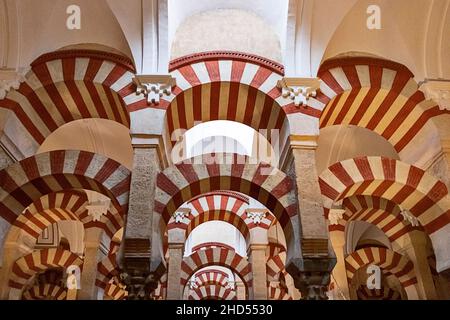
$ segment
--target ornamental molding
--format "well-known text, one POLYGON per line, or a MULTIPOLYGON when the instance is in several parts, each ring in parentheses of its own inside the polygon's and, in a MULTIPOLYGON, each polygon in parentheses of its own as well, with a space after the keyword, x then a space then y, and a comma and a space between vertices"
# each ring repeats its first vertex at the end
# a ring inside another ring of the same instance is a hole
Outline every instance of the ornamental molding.
POLYGON ((333 208, 329 210, 328 218, 330 225, 338 225, 340 220, 342 220, 346 210, 342 208, 333 208))
POLYGON ((143 95, 146 97, 148 105, 158 106, 161 98, 165 96, 169 98, 172 93, 172 89, 176 84, 176 79, 169 75, 137 75, 133 78, 133 82, 137 85, 136 92, 137 95, 143 95))
POLYGON ((420 224, 419 220, 414 216, 407 210, 406 209, 402 209, 400 213, 400 214, 404 219, 405 222, 409 223, 414 227, 418 227, 420 224))

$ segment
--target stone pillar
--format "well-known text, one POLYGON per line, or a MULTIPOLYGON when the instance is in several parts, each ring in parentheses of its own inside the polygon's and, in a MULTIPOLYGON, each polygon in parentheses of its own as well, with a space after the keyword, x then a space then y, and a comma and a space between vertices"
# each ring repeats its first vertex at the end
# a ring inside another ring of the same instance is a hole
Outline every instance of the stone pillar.
POLYGON ((247 299, 246 290, 244 283, 241 281, 236 281, 235 284, 236 288, 236 292, 237 300, 242 301, 247 299))
POLYGON ((298 196, 301 231, 301 245, 302 257, 295 257, 288 260, 286 269, 294 279, 295 284, 302 294, 302 299, 323 300, 329 299, 326 294, 330 280, 330 274, 336 262, 333 251, 330 248, 328 238, 328 228, 324 216, 322 196, 319 187, 315 156, 318 136, 291 136, 291 149, 289 174, 296 182, 298 196))
POLYGON ((97 295, 98 289, 95 283, 97 276, 97 266, 103 255, 100 250, 101 240, 103 230, 98 228, 90 228, 86 229, 85 236, 85 247, 83 267, 81 277, 81 288, 78 293, 78 300, 97 300, 97 295))
MULTIPOLYGON (((248 293, 251 300, 268 300, 267 275, 267 259, 266 255, 268 244, 268 230, 260 227, 255 227, 250 230, 250 242, 248 255, 252 270, 253 280, 252 290, 248 293)), ((252 217, 254 223, 258 225, 258 223, 263 215, 253 214, 252 216, 248 211, 247 216, 252 217)))
MULTIPOLYGON (((183 293, 184 289, 181 284, 181 266, 184 254, 184 250, 186 237, 186 233, 184 229, 178 228, 174 228, 169 230, 168 235, 168 256, 169 254, 168 268, 167 300, 181 300, 183 297, 183 293)), ((190 213, 182 211, 180 212, 175 212, 174 216, 177 215, 178 219, 183 219, 190 213)), ((177 224, 182 221, 176 220, 177 224)))
POLYGON ((426 236, 421 232, 417 231, 413 231, 409 233, 410 243, 404 248, 405 254, 413 262, 416 276, 418 281, 417 286, 420 299, 435 300, 438 298, 431 271, 428 262, 426 249, 427 241, 426 236))
POLYGON ((161 136, 143 135, 133 137, 134 159, 130 190, 128 215, 124 235, 123 246, 120 251, 120 264, 124 270, 124 281, 129 292, 129 299, 149 299, 149 293, 157 287, 157 282, 164 272, 162 252, 162 240, 159 222, 160 217, 153 215, 156 178, 161 169, 161 150, 162 140, 161 136), (153 260, 152 255, 158 258, 153 260))
POLYGON ((182 293, 183 289, 181 285, 181 266, 183 258, 184 243, 169 243, 168 250, 169 257, 168 266, 168 279, 167 296, 167 300, 182 300, 182 293))
POLYGON ((345 231, 331 231, 330 234, 330 238, 336 257, 337 263, 333 270, 332 274, 338 288, 337 289, 339 292, 338 299, 350 299, 349 286, 346 273, 345 260, 345 231))

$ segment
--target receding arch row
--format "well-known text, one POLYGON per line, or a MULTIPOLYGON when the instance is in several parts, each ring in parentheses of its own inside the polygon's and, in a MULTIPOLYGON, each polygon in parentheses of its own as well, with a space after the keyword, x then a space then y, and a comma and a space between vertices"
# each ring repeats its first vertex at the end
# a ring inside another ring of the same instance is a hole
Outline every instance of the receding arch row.
POLYGON ((62 50, 42 55, 31 64, 31 70, 26 76, 26 81, 20 85, 19 89, 10 91, 4 100, 0 100, 0 108, 4 108, 10 111, 7 115, 7 124, 4 131, 15 145, 19 152, 19 159, 34 155, 39 147, 50 134, 63 125, 79 119, 94 118, 101 118, 115 121, 127 127, 131 126, 126 100, 132 96, 136 96, 132 79, 135 72, 132 62, 127 58, 116 54, 93 50, 62 50), (12 128, 17 128, 13 136, 12 128))
POLYGON ((360 195, 373 196, 387 199, 406 210, 419 221, 425 232, 430 236, 437 259, 439 271, 447 269, 448 254, 445 247, 449 239, 448 229, 450 225, 450 202, 445 184, 419 168, 394 160, 381 157, 362 157, 343 161, 335 164, 321 174, 319 178, 319 182, 324 201, 325 212, 327 216, 334 203, 350 197, 360 195))
MULTIPOLYGON (((0 222, 5 230, 13 225, 26 208, 45 195, 66 190, 81 189, 96 191, 110 198, 117 212, 116 217, 118 218, 126 214, 128 207, 128 198, 130 179, 130 171, 116 162, 103 156, 83 151, 54 151, 33 156, 10 166, 0 172, 0 222)), ((3 243, 5 234, 2 238, 3 243)))
POLYGON ((182 204, 198 195, 217 190, 230 190, 245 194, 257 200, 267 207, 275 216, 283 227, 291 255, 297 253, 299 241, 298 229, 297 200, 293 183, 289 177, 280 171, 265 164, 238 164, 234 155, 230 155, 230 164, 208 164, 203 157, 199 159, 193 159, 190 164, 176 165, 168 168, 158 175, 156 184, 155 203, 155 211, 160 214, 164 224, 168 223, 173 214, 182 204))

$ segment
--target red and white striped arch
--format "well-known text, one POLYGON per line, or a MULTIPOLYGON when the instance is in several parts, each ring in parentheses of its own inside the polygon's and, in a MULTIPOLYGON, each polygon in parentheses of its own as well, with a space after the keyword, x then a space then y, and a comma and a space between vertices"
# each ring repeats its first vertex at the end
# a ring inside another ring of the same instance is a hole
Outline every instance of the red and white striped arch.
POLYGON ((101 217, 101 221, 93 221, 93 217, 89 215, 86 206, 88 203, 87 195, 81 191, 69 190, 71 191, 57 192, 45 195, 36 201, 27 208, 23 214, 19 215, 11 227, 10 232, 17 228, 36 240, 45 228, 59 221, 67 220, 72 221, 80 221, 86 229, 97 227, 104 230, 107 235, 111 238, 119 229, 123 227, 123 211, 118 212, 114 207, 101 217))
POLYGON ((369 247, 358 250, 347 256, 345 260, 348 282, 351 283, 356 271, 364 267, 371 265, 378 265, 383 271, 396 276, 404 288, 417 284, 417 279, 415 275, 414 264, 405 256, 385 248, 373 247, 369 247))
POLYGON ((225 287, 227 286, 229 281, 228 276, 228 274, 220 270, 209 269, 207 270, 201 271, 195 274, 195 282, 198 287, 204 286, 208 284, 215 284, 220 285, 225 287))
POLYGON ((49 249, 37 250, 19 259, 14 263, 11 276, 9 282, 9 286, 15 289, 22 290, 27 283, 35 274, 51 268, 61 268, 66 269, 70 266, 78 266, 81 270, 83 262, 81 258, 69 251, 60 249, 51 248, 49 249))
POLYGON ((190 293, 188 300, 237 300, 236 292, 224 286, 217 284, 209 284, 197 288, 190 293))
POLYGON ((22 83, 19 89, 10 91, 4 100, 0 100, 0 108, 4 108, 10 111, 6 133, 24 157, 32 156, 50 134, 63 125, 75 120, 90 118, 100 118, 112 120, 129 127, 130 120, 125 100, 134 99, 135 92, 132 80, 135 71, 132 63, 128 58, 115 54, 91 50, 61 50, 41 56, 31 64, 31 70, 26 76, 26 81, 22 83), (17 128, 14 132, 16 136, 12 135, 12 128, 17 128))
POLYGON ((268 290, 268 299, 271 300, 292 300, 292 296, 288 293, 287 289, 278 287, 278 286, 269 285, 268 290))
POLYGON ((357 289, 356 293, 357 293, 358 300, 402 300, 401 294, 397 291, 391 288, 383 286, 381 289, 368 289, 367 286, 361 286, 357 289))
POLYGON ((329 60, 323 63, 319 71, 318 75, 323 82, 321 86, 321 91, 317 97, 310 100, 309 105, 324 111, 320 114, 320 128, 336 125, 354 125, 372 130, 389 141, 398 153, 403 161, 421 166, 441 150, 437 137, 437 129, 428 121, 433 117, 440 115, 449 111, 441 111, 436 103, 425 99, 424 94, 420 91, 412 73, 403 65, 390 61, 376 58, 360 57, 348 57, 329 60), (417 152, 419 147, 428 152, 417 152), (427 145, 421 142, 428 141, 427 145))
POLYGON ((283 228, 288 243, 296 243, 292 239, 299 243, 297 207, 297 200, 294 186, 292 180, 285 174, 277 169, 265 164, 238 164, 236 160, 229 162, 235 164, 211 164, 203 157, 193 159, 187 164, 179 164, 168 168, 158 175, 156 184, 155 201, 155 211, 160 214, 165 224, 169 222, 174 212, 183 204, 194 197, 209 192, 219 190, 230 190, 242 193, 254 198, 267 207, 277 218, 283 228))
POLYGON ((127 291, 115 284, 110 282, 110 283, 107 284, 104 290, 104 295, 109 298, 113 300, 125 300, 128 296, 128 291, 127 291))
MULTIPOLYGON (((130 171, 115 161, 100 155, 82 151, 53 151, 31 157, 14 164, 5 169, 0 171, 0 223, 5 231, 12 225, 27 207, 44 195, 65 190, 78 189, 86 189, 96 191, 109 197, 118 211, 124 214, 127 212, 130 177, 130 171)), ((5 234, 2 234, 2 241, 4 241, 5 234)))
POLYGON ((275 281, 279 281, 280 273, 285 271, 286 253, 286 249, 281 244, 275 243, 269 243, 269 252, 266 264, 267 282, 275 281))
POLYGON ((391 242, 396 242, 400 243, 404 236, 413 230, 423 230, 420 226, 416 227, 412 226, 401 214, 401 210, 399 206, 393 202, 384 198, 373 196, 357 195, 344 199, 343 203, 343 207, 347 209, 341 220, 339 220, 337 225, 329 225, 329 231, 334 232, 339 231, 344 232, 348 222, 353 221, 364 221, 374 225, 384 232, 391 242))
MULTIPOLYGON (((206 52, 184 57, 171 62, 171 73, 177 80, 177 85, 173 92, 172 96, 161 104, 161 108, 166 109, 166 132, 169 140, 177 139, 172 134, 178 130, 189 130, 198 123, 217 120, 227 120, 242 123, 256 130, 279 130, 279 140, 280 150, 284 150, 291 132, 291 126, 289 116, 294 113, 302 113, 304 117, 317 121, 317 116, 320 112, 312 108, 295 107, 292 101, 281 96, 281 89, 277 88, 277 82, 282 79, 284 71, 281 65, 263 58, 237 52, 206 52)), ((268 135, 268 141, 271 142, 272 136, 268 135)), ((172 141, 173 146, 177 141, 172 141)))
POLYGON ((252 286, 252 277, 251 266, 246 258, 242 257, 234 251, 222 248, 207 248, 207 249, 195 251, 189 256, 183 259, 181 267, 182 273, 180 282, 182 286, 185 286, 190 278, 200 269, 211 266, 220 266, 229 268, 241 278, 246 285, 247 289, 252 286))
POLYGON ((356 195, 368 195, 387 199, 409 211, 417 218, 428 234, 435 233, 450 223, 448 193, 445 184, 421 169, 399 161, 382 157, 361 157, 340 162, 331 166, 320 175, 319 182, 324 201, 324 207, 327 212, 332 206, 334 202, 356 195))
POLYGON ((110 254, 98 263, 97 268, 97 275, 95 283, 97 287, 104 289, 105 293, 108 286, 110 282, 114 277, 119 275, 119 270, 117 262, 117 254, 110 254))
POLYGON ((34 286, 29 289, 25 292, 24 292, 22 296, 22 300, 66 300, 67 293, 66 289, 56 285, 52 284, 41 284, 34 286))

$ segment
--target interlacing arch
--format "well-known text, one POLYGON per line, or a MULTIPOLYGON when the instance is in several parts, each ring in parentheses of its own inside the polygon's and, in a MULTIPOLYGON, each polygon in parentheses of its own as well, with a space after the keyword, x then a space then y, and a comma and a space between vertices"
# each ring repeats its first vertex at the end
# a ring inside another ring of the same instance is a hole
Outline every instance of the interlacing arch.
POLYGON ((178 164, 166 169, 157 176, 155 199, 155 212, 161 215, 165 225, 169 222, 171 217, 182 204, 198 195, 217 190, 230 190, 245 194, 257 200, 267 207, 275 216, 284 230, 287 243, 292 245, 288 250, 294 255, 299 248, 294 244, 299 243, 297 207, 297 200, 294 186, 292 180, 285 174, 277 169, 262 163, 257 165, 246 163, 241 165, 237 160, 235 155, 231 155, 226 162, 231 164, 208 164, 208 160, 203 156, 199 158, 191 159, 189 163, 178 164))
POLYGON ((106 289, 113 278, 119 276, 119 268, 117 262, 117 254, 110 254, 101 260, 97 265, 97 277, 95 283, 96 286, 105 290, 106 294, 106 289))
POLYGON ((129 58, 111 53, 92 50, 62 50, 42 55, 31 64, 31 70, 26 76, 26 81, 20 85, 20 89, 9 92, 5 99, 0 100, 0 108, 12 110, 8 119, 10 127, 18 127, 14 133, 21 132, 20 136, 14 136, 6 132, 24 157, 33 156, 39 147, 50 134, 63 125, 75 120, 93 118, 108 119, 129 127, 130 123, 126 100, 132 100, 135 95, 135 86, 132 81, 135 71, 133 64, 129 58))
POLYGON ((370 289, 366 287, 368 286, 360 286, 356 291, 358 299, 361 300, 402 300, 401 294, 397 291, 391 288, 384 286, 380 289, 370 289))
POLYGON ((335 224, 329 224, 329 232, 344 232, 348 223, 352 221, 364 221, 373 224, 386 234, 390 242, 396 242, 400 243, 405 235, 414 230, 422 230, 421 226, 414 226, 402 216, 400 207, 392 201, 382 198, 374 196, 358 195, 347 198, 345 198, 343 202, 343 207, 347 209, 340 220, 335 224))
POLYGON ((70 266, 76 266, 82 269, 83 261, 79 256, 66 250, 51 248, 47 249, 37 250, 25 256, 20 258, 14 263, 11 276, 9 282, 9 286, 15 289, 22 290, 29 280, 31 278, 36 274, 51 268, 61 268, 65 270, 70 266))
POLYGON ((181 267, 182 272, 180 284, 184 287, 187 284, 189 279, 200 269, 211 266, 220 266, 229 268, 242 279, 247 289, 253 286, 251 267, 247 259, 241 256, 234 251, 223 248, 206 248, 206 249, 195 251, 189 256, 183 259, 181 267))
POLYGON ((448 237, 447 229, 450 221, 450 202, 445 184, 423 170, 408 164, 395 160, 382 157, 360 157, 339 162, 331 166, 320 175, 319 182, 324 201, 325 212, 327 216, 334 203, 343 199, 357 195, 363 195, 374 196, 387 199, 400 206, 419 221, 425 232, 430 236, 438 261, 438 265, 448 258, 444 256, 446 251, 442 250, 442 246, 446 245, 448 237))
POLYGON ((282 288, 278 286, 274 286, 271 284, 269 284, 268 289, 268 299, 271 300, 292 300, 292 296, 289 294, 287 289, 286 288, 282 288))
POLYGON ((377 265, 385 272, 387 272, 396 276, 404 288, 415 285, 418 282, 414 272, 414 264, 405 256, 385 248, 373 247, 368 247, 356 251, 346 257, 345 263, 349 285, 351 283, 355 274, 358 269, 371 265, 377 265))
POLYGON ((41 284, 34 286, 29 289, 25 292, 24 292, 22 296, 22 300, 66 300, 67 293, 66 289, 56 285, 50 284, 41 284))
POLYGON ((126 214, 128 207, 128 197, 130 181, 130 171, 115 161, 98 154, 82 151, 54 151, 46 153, 39 154, 16 163, 0 171, 0 223, 6 231, 24 211, 27 207, 44 195, 65 190, 80 189, 91 190, 101 193, 110 198, 117 211, 126 214))
MULTIPOLYGON (((419 91, 413 75, 405 66, 394 62, 382 59, 365 57, 348 57, 332 59, 324 62, 318 71, 318 76, 322 81, 321 90, 317 97, 310 100, 309 105, 324 111, 320 114, 320 128, 336 125, 354 125, 372 130, 389 141, 399 154, 402 160, 412 164, 416 163, 424 154, 418 154, 416 141, 434 141, 438 133, 436 127, 428 125, 430 118, 449 112, 440 110, 438 105, 430 100, 426 100, 423 92, 419 91)), ((428 157, 433 157, 435 153, 439 152, 440 146, 432 146, 437 149, 429 153, 428 157)), ((421 164, 425 163, 432 158, 420 159, 421 164)))

